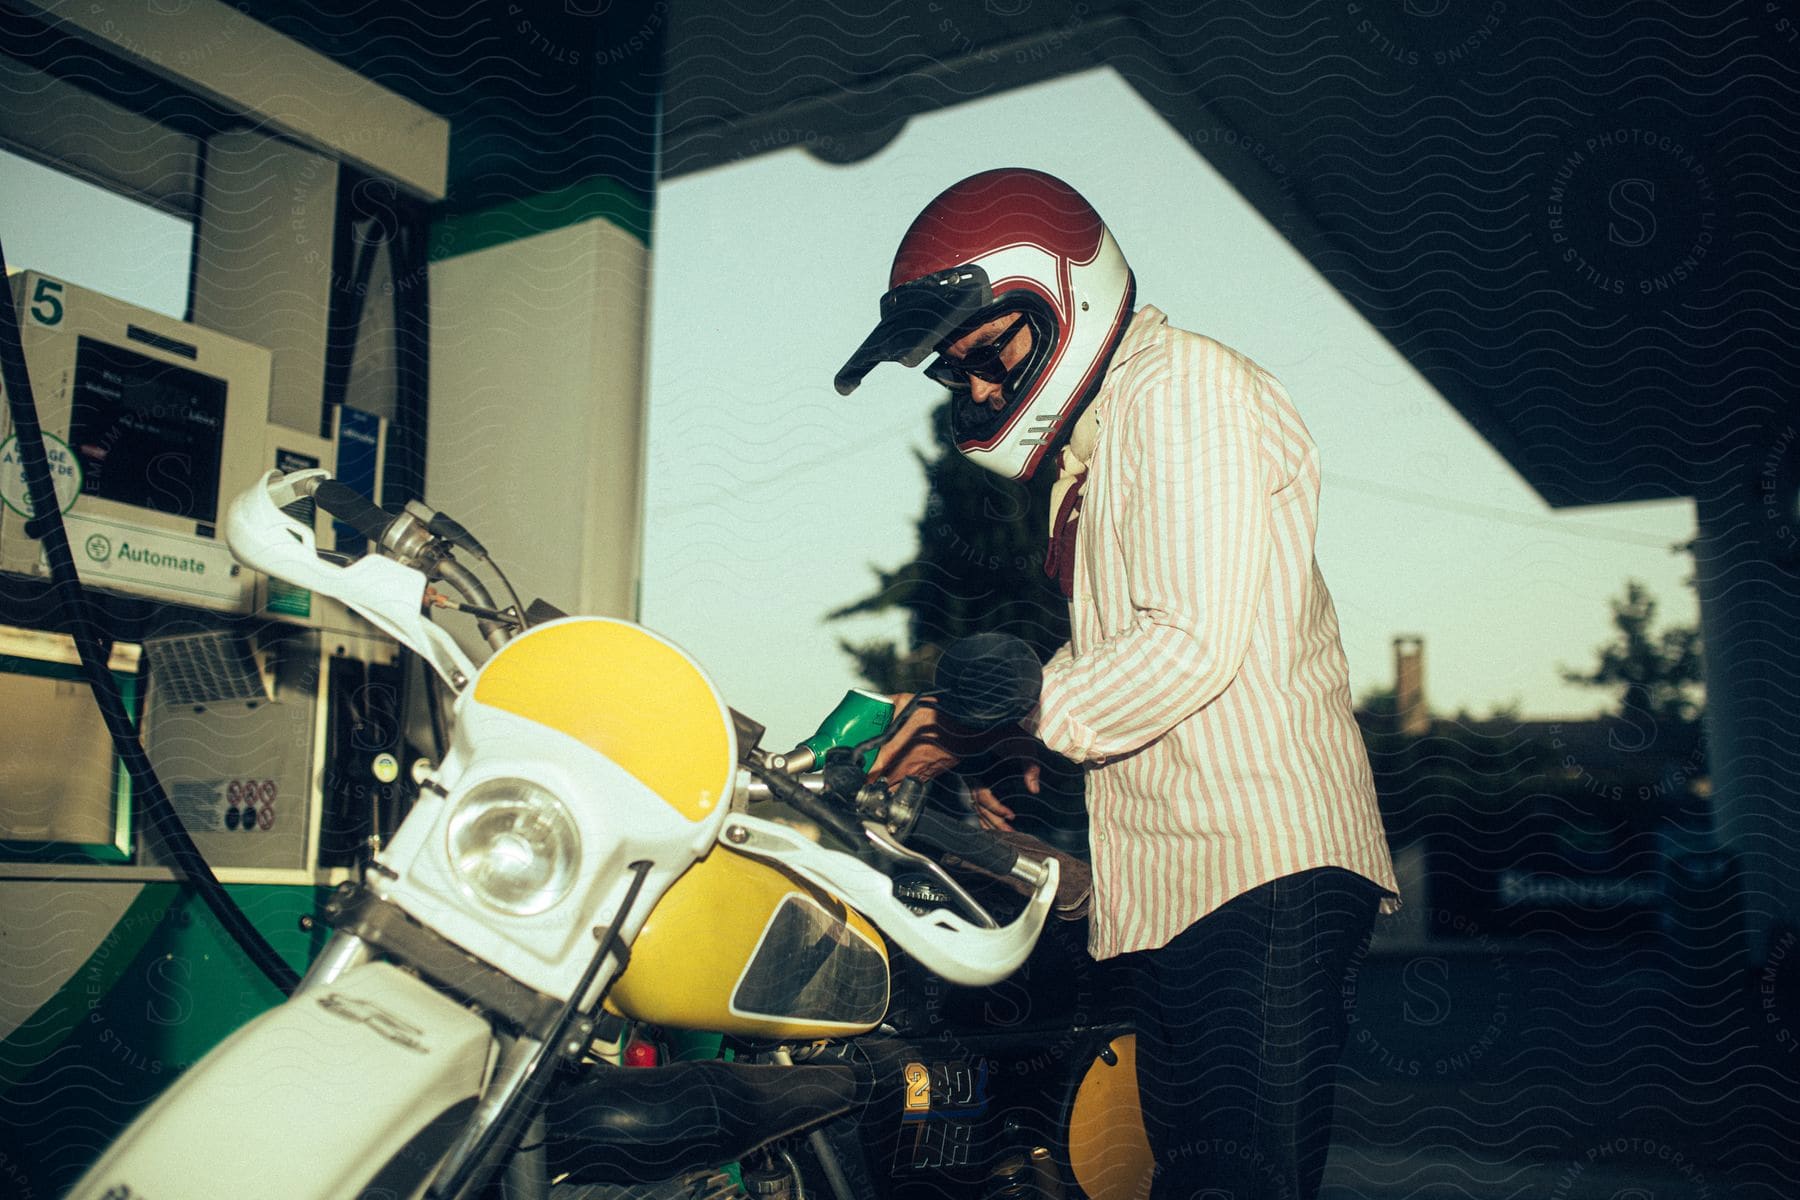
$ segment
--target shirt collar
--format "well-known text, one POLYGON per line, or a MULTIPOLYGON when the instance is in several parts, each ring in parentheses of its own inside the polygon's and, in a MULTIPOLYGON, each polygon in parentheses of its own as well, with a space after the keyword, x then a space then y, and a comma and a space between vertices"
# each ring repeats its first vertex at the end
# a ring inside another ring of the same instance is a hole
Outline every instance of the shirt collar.
POLYGON ((1108 374, 1148 347, 1156 336, 1168 322, 1166 315, 1160 310, 1150 305, 1143 305, 1131 318, 1109 365, 1108 374))
POLYGON ((1167 316, 1154 306, 1144 305, 1132 316, 1108 365, 1100 390, 1089 407, 1094 410, 1103 410, 1110 386, 1117 380, 1119 368, 1134 356, 1148 348, 1167 323, 1167 316))

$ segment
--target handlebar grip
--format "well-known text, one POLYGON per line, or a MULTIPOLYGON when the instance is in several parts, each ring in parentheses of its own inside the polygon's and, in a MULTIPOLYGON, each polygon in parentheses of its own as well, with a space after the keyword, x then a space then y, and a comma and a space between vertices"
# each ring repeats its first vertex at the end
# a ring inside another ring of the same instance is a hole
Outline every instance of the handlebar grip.
POLYGON ((322 480, 314 492, 314 501, 329 514, 349 525, 371 541, 378 543, 395 518, 393 514, 373 503, 353 489, 335 480, 322 480))
POLYGON ((928 809, 920 814, 912 836, 940 853, 954 855, 968 864, 1004 878, 1011 874, 1019 856, 1017 850, 996 838, 985 830, 971 827, 928 809))

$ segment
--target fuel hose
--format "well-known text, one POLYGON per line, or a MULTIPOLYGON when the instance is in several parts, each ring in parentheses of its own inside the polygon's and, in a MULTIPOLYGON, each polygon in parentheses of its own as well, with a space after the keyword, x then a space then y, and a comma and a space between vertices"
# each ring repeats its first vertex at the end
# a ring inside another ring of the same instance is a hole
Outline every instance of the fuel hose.
POLYGON ((57 611, 65 614, 84 672, 115 750, 132 781, 133 793, 184 882, 195 890, 232 939, 280 992, 291 995, 300 979, 230 897, 190 837, 157 778, 107 664, 109 655, 101 640, 93 603, 79 579, 56 497, 25 361, 19 319, 6 276, 5 249, 0 245, 0 374, 17 440, 33 517, 26 524, 27 535, 41 542, 51 575, 51 597, 57 611))

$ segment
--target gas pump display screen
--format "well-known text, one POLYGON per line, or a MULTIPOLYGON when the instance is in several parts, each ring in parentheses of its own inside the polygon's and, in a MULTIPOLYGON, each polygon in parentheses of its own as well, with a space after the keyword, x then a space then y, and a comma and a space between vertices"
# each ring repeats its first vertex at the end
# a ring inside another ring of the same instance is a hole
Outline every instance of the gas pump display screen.
POLYGON ((227 394, 226 381, 187 368, 156 360, 126 348, 83 337, 78 340, 68 441, 81 460, 84 475, 83 494, 210 524, 216 522, 227 394))

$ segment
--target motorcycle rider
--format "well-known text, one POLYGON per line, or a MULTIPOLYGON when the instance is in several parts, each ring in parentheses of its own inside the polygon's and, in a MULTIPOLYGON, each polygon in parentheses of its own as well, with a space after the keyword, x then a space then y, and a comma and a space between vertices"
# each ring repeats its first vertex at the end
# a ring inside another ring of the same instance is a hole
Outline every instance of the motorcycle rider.
MULTIPOLYGON (((1152 1200, 1219 1194, 1304 1200, 1317 1194, 1329 1144, 1333 1081, 1347 1028, 1342 979, 1382 908, 1397 904, 1397 888, 1364 747, 1354 719, 1339 625, 1313 552, 1320 476, 1317 449, 1283 387, 1259 365, 1215 341, 1174 327, 1154 306, 1135 307, 1135 277, 1102 219, 1071 186, 1039 171, 1001 168, 964 179, 929 202, 900 241, 877 325, 835 378, 845 395, 880 361, 916 366, 951 391, 951 431, 962 455, 1008 479, 1027 480, 1047 461, 1057 462, 1047 567, 1071 602, 1071 639, 1047 663, 1033 730, 1043 744, 1084 767, 1095 891, 1088 950, 1097 960, 1124 956, 1142 985, 1138 1062, 1145 1125, 1158 1166, 1152 1200)), ((876 763, 882 776, 931 775, 955 761, 958 742, 922 707, 876 763)), ((1011 812, 983 795, 983 822, 1003 827, 1011 812)))

